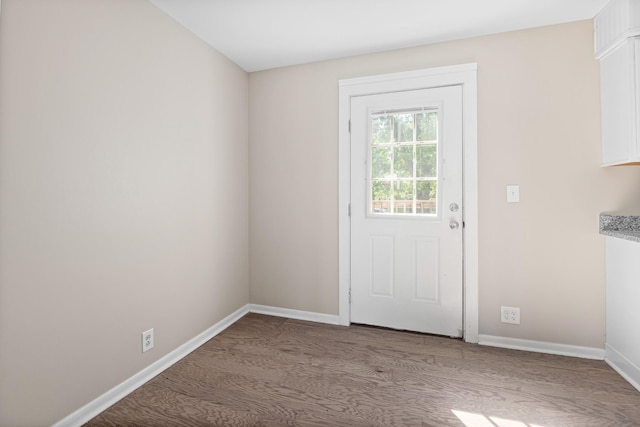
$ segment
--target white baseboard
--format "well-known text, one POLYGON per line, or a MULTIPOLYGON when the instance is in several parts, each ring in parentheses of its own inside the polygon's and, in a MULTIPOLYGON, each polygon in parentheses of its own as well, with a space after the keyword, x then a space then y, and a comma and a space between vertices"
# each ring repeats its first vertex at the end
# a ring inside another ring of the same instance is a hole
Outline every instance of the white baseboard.
POLYGON ((56 423, 51 427, 72 427, 81 426, 177 362, 226 329, 248 313, 255 313, 335 325, 339 325, 339 316, 267 306, 251 304, 247 304, 195 337, 118 385, 56 423))
MULTIPOLYGON (((56 423, 51 427, 70 427, 81 426, 192 352, 203 344, 223 331, 248 313, 254 313, 335 325, 340 325, 340 316, 253 304, 247 304, 184 344, 115 387, 56 423)), ((605 360, 605 350, 597 348, 585 347, 501 337, 481 334, 478 338, 481 345, 529 351, 598 360, 605 360)), ((610 346, 607 346, 606 360, 615 370, 640 391, 640 369, 610 346)))
POLYGON ((249 312, 249 304, 247 304, 195 337, 118 385, 56 423, 51 427, 70 427, 81 426, 165 370, 183 358, 203 344, 223 331, 249 312))
POLYGON ((535 352, 558 355, 582 358, 587 359, 604 360, 605 356, 605 349, 569 345, 546 342, 518 339, 480 334, 479 337, 479 344, 481 345, 504 348, 535 352))
POLYGON ((640 368, 608 344, 605 345, 606 351, 606 356, 605 361, 636 389, 640 392, 640 368))
POLYGON ((340 325, 340 319, 338 315, 331 315, 320 313, 296 310, 276 307, 253 304, 249 304, 249 312, 293 319, 302 320, 320 323, 336 325, 340 325))

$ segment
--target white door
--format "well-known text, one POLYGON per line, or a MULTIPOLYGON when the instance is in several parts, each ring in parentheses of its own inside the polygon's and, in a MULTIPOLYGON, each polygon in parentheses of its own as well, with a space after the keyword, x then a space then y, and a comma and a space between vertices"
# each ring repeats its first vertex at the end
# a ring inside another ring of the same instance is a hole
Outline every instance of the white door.
POLYGON ((351 101, 351 322, 452 336, 462 336, 463 267, 462 262, 462 86, 450 86, 437 88, 354 97, 351 101))

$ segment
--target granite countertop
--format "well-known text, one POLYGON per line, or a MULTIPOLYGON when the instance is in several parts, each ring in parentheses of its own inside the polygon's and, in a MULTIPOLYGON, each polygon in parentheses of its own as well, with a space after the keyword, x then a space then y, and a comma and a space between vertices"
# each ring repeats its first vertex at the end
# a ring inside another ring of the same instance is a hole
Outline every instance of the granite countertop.
POLYGON ((601 213, 599 224, 600 233, 607 236, 614 237, 637 242, 640 242, 640 215, 632 215, 609 213, 601 213))

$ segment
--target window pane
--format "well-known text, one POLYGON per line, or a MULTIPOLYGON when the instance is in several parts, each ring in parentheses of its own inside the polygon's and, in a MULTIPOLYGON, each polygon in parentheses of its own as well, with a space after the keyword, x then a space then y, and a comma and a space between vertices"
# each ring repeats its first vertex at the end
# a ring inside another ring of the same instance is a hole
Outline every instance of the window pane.
POLYGON ((437 185, 436 181, 418 181, 416 191, 416 213, 421 214, 437 214, 437 205, 436 207, 437 195, 437 185))
POLYGON ((408 146, 398 146, 394 148, 394 171, 397 177, 402 178, 413 178, 413 145, 408 146))
POLYGON ((416 137, 417 141, 433 141, 437 140, 437 112, 425 112, 416 114, 416 124, 417 128, 416 133, 417 133, 416 137))
POLYGON ((372 147, 372 157, 371 166, 372 164, 371 177, 374 178, 389 178, 391 175, 391 147, 386 147, 372 147))
POLYGON ((386 213, 390 211, 391 187, 391 182, 387 181, 383 182, 378 181, 374 181, 372 184, 372 202, 371 211, 374 213, 386 213))
POLYGON ((434 144, 427 144, 425 145, 420 145, 416 146, 416 177, 420 178, 423 177, 428 177, 433 178, 437 177, 437 146, 434 144))
POLYGON ((413 188, 414 184, 413 181, 396 181, 394 184, 394 213, 413 213, 413 188))
POLYGON ((376 144, 387 143, 391 142, 391 130, 392 116, 388 115, 373 115, 372 118, 372 131, 371 138, 372 144, 376 144))
POLYGON ((391 200, 391 181, 374 181, 372 184, 372 200, 391 200))
POLYGON ((414 114, 395 114, 394 117, 394 142, 412 142, 414 139, 414 135, 413 131, 414 125, 414 114))

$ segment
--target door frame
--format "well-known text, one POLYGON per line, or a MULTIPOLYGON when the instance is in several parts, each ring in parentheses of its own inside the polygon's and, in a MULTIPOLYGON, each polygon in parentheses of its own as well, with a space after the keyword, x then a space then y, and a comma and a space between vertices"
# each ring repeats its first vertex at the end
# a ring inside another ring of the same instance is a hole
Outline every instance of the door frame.
POLYGON ((339 85, 339 277, 339 324, 348 326, 350 322, 351 256, 350 210, 351 196, 350 115, 352 97, 456 85, 462 85, 463 123, 463 309, 463 339, 468 342, 478 343, 478 199, 477 174, 477 63, 465 64, 404 72, 340 80, 339 85))

